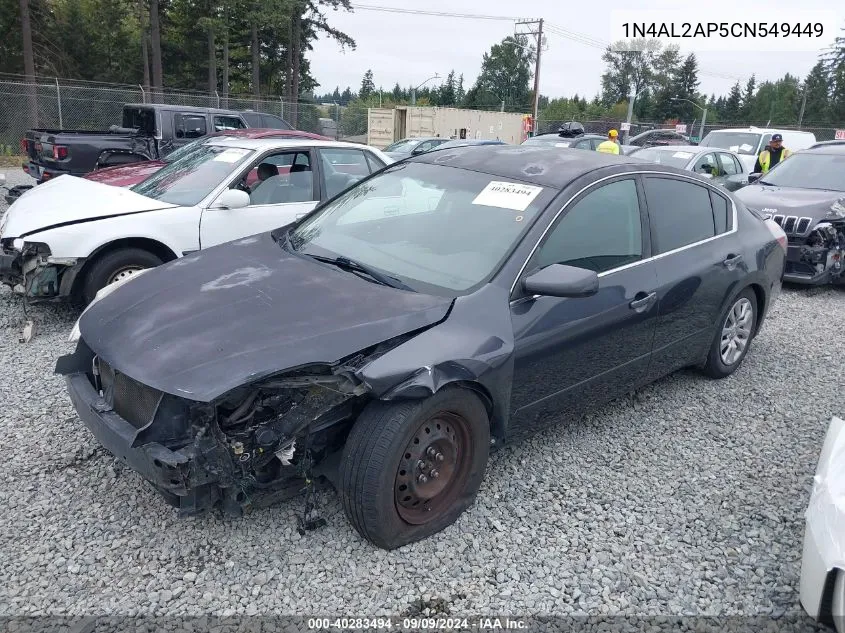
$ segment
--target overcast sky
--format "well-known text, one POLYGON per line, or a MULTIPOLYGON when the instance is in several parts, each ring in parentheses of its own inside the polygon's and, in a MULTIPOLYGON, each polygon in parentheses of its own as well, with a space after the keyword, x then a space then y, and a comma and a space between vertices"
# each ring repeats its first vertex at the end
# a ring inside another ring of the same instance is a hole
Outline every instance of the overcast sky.
MULTIPOLYGON (((329 24, 355 38, 357 49, 344 51, 334 42, 324 39, 317 41, 310 55, 312 73, 320 84, 317 93, 323 93, 348 86, 357 92, 366 69, 372 69, 376 86, 389 91, 397 81, 403 86, 419 84, 436 73, 444 76, 453 68, 457 74, 463 73, 467 90, 472 85, 480 69, 481 57, 495 43, 514 32, 514 23, 507 21, 437 17, 378 12, 358 8, 353 13, 328 11, 329 24)), ((663 9, 678 7, 677 2, 662 0, 604 0, 597 2, 562 2, 558 0, 534 0, 522 3, 492 0, 367 0, 357 3, 352 4, 369 5, 461 13, 542 18, 555 26, 605 42, 610 41, 610 12, 615 9, 663 9)), ((818 52, 696 52, 699 63, 700 91, 725 95, 737 79, 744 83, 753 72, 759 80, 778 79, 788 72, 803 78, 817 61, 818 52)), ((541 93, 550 97, 593 96, 599 91, 603 67, 600 49, 549 32, 542 57, 541 76, 541 93)), ((826 0, 802 0, 798 10, 795 3, 783 0, 768 0, 759 10, 758 20, 766 20, 766 7, 781 7, 791 11, 827 9, 836 4, 826 0)), ((701 20, 729 21, 730 3, 700 3, 701 20), (708 15, 707 6, 718 14, 708 15)), ((831 34, 826 44, 831 44, 836 34, 831 34)), ((440 80, 434 80, 427 85, 436 85, 440 80)), ((694 51, 681 48, 684 54, 694 51)))

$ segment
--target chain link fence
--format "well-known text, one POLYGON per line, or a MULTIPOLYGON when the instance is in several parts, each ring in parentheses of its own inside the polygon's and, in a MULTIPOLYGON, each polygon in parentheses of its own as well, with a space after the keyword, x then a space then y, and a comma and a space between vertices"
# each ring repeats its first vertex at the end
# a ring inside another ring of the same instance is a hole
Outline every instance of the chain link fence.
MULTIPOLYGON (((704 127, 704 135, 715 129, 750 127, 768 128, 782 130, 800 130, 813 133, 818 141, 834 140, 836 129, 845 129, 845 121, 837 127, 832 127, 828 124, 821 124, 808 122, 801 126, 767 124, 767 122, 754 121, 725 123, 721 122, 707 123, 704 127)), ((591 121, 581 121, 586 133, 606 135, 611 129, 618 129, 621 137, 624 133, 620 130, 621 122, 617 120, 595 120, 591 121)), ((631 123, 630 135, 631 137, 644 132, 656 129, 668 129, 674 131, 676 126, 658 122, 639 121, 631 123)), ((541 116, 538 120, 538 133, 554 133, 567 121, 543 120, 541 116)), ((687 134, 694 137, 698 137, 700 133, 700 121, 687 124, 687 134)))
POLYGON ((298 129, 341 139, 366 137, 366 121, 358 117, 344 117, 345 108, 336 104, 320 104, 303 101, 294 104, 279 97, 240 95, 230 95, 165 89, 153 92, 140 86, 106 84, 60 79, 37 78, 35 82, 29 82, 23 77, 12 75, 0 75, 0 155, 14 155, 20 152, 20 142, 28 128, 53 128, 101 131, 122 123, 122 107, 128 103, 160 103, 174 105, 220 108, 241 111, 249 110, 275 115, 290 121, 295 117, 298 129))

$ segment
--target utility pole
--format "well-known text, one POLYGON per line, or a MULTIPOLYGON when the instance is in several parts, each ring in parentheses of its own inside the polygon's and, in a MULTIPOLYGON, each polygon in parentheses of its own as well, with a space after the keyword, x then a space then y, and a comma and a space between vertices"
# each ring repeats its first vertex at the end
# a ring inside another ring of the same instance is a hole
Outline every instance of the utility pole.
POLYGON ((806 105, 807 97, 807 87, 805 82, 802 92, 803 91, 802 102, 798 119, 798 127, 800 128, 802 124, 806 105))
POLYGON ((534 95, 532 117, 533 117, 534 135, 538 130, 538 114, 539 106, 540 70, 543 34, 543 18, 538 19, 533 19, 517 20, 516 25, 525 25, 531 27, 531 30, 520 32, 515 32, 515 36, 524 35, 537 36, 534 79, 534 95), (536 31, 532 30, 536 25, 536 31))

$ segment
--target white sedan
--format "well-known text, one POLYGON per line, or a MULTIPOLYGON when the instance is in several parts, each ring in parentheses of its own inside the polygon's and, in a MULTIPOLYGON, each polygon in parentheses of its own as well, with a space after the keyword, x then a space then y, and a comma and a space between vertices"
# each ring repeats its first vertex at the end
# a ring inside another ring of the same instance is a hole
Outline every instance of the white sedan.
POLYGON ((819 459, 809 506, 807 510, 800 583, 800 600, 806 611, 815 619, 834 626, 839 633, 845 633, 845 420, 832 418, 819 459))
POLYGON ((101 288, 143 270, 210 246, 267 231, 295 221, 351 185, 394 161, 376 149, 356 144, 304 139, 248 139, 219 137, 206 142, 128 190, 70 176, 62 176, 31 189, 12 205, 0 224, 0 281, 35 299, 73 298, 88 303, 101 288))

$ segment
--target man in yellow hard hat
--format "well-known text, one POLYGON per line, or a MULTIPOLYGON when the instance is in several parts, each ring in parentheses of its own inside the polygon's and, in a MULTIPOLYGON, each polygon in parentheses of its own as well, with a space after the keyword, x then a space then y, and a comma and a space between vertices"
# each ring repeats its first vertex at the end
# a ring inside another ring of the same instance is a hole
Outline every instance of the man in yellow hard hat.
POLYGON ((616 129, 611 129, 608 134, 608 140, 602 142, 595 150, 599 152, 618 155, 620 154, 620 150, 618 142, 618 133, 616 129))

